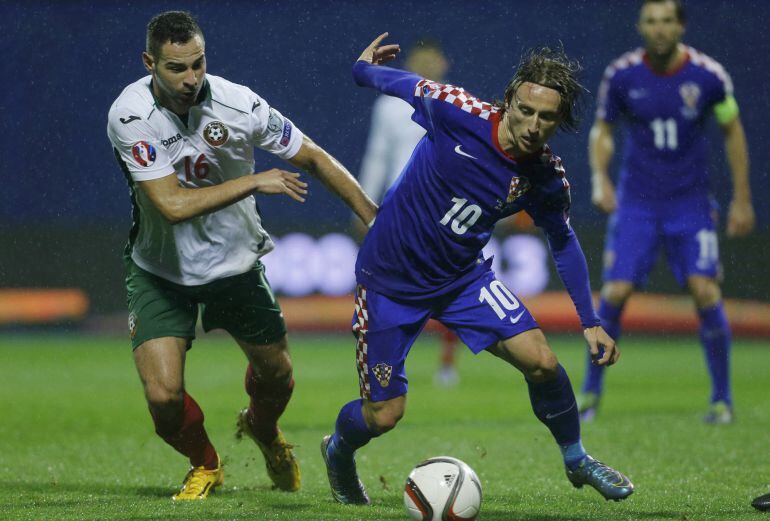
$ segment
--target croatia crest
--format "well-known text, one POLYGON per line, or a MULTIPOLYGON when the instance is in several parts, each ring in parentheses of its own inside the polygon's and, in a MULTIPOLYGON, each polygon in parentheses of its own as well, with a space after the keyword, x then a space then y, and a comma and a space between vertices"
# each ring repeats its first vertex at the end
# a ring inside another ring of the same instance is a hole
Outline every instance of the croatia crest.
POLYGON ((529 180, 525 177, 513 177, 510 184, 508 196, 507 195, 506 203, 511 203, 523 195, 528 191, 531 186, 529 180))
POLYGON ((697 117, 698 113, 698 103, 701 96, 701 90, 698 84, 691 82, 686 82, 680 86, 679 91, 681 97, 684 105, 681 109, 683 115, 689 119, 693 119, 697 117))
POLYGON ((373 367, 372 370, 378 382, 380 383, 381 387, 385 388, 389 385, 392 373, 392 366, 383 363, 379 363, 373 367))
POLYGON ((132 155, 138 164, 144 167, 148 167, 153 164, 156 158, 156 152, 154 147, 146 141, 139 141, 132 146, 132 155))

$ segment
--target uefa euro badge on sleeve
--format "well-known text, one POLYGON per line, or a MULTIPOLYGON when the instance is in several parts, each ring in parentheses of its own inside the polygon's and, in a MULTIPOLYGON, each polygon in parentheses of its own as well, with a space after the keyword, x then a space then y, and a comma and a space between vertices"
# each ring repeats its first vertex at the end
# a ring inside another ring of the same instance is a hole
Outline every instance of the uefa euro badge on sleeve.
POLYGON ((392 366, 383 363, 379 363, 374 366, 372 370, 374 374, 381 386, 381 387, 386 388, 388 387, 392 373, 392 366))

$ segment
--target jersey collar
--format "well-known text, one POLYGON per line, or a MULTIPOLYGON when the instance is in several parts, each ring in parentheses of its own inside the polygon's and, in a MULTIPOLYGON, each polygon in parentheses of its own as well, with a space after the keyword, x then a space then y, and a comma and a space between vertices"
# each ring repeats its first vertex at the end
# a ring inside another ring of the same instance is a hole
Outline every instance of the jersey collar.
POLYGON ((649 57, 648 52, 645 50, 642 57, 643 62, 650 72, 657 76, 664 77, 670 77, 675 75, 683 69, 690 60, 690 54, 686 46, 680 44, 680 49, 683 54, 680 63, 672 70, 661 72, 655 70, 652 66, 649 57))

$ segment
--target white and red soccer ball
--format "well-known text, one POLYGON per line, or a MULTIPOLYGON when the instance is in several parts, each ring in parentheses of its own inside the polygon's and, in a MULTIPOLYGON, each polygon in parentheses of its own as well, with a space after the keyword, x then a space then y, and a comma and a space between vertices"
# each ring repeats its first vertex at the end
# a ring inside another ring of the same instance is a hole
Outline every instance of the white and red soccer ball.
POLYGON ((428 459, 417 465, 408 476, 404 491, 404 503, 411 518, 420 521, 470 521, 475 520, 480 510, 482 498, 482 489, 480 481, 475 472, 465 463, 458 459, 446 456, 440 456, 428 459))

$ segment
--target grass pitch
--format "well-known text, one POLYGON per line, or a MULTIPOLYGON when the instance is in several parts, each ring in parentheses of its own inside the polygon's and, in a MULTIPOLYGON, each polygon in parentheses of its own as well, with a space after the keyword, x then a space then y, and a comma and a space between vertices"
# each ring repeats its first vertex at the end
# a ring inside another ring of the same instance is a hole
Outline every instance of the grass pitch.
MULTIPOLYGON (((426 457, 445 454, 463 459, 477 471, 485 490, 480 520, 641 520, 759 519, 748 502, 770 488, 770 467, 767 442, 770 431, 770 351, 766 343, 739 341, 734 346, 733 371, 737 424, 714 428, 701 423, 709 390, 701 350, 694 337, 669 340, 625 338, 621 362, 608 375, 608 393, 597 421, 583 428, 584 444, 591 454, 628 474, 637 486, 636 493, 623 503, 605 502, 593 489, 573 490, 563 474, 560 455, 545 427, 532 415, 525 384, 517 372, 491 356, 460 352, 460 386, 441 390, 431 383, 437 360, 437 344, 424 336, 413 349, 407 366, 411 386, 406 417, 395 431, 373 442, 358 454, 359 470, 375 505, 369 508, 345 507, 332 502, 319 449, 320 437, 331 431, 339 406, 358 395, 352 337, 291 337, 296 381, 295 395, 281 423, 288 439, 296 444, 303 474, 302 491, 292 494, 271 491, 258 450, 247 440, 237 443, 234 438, 236 412, 247 402, 242 386, 245 360, 233 342, 223 336, 202 336, 187 358, 187 388, 204 409, 208 431, 225 464, 226 482, 207 502, 174 504, 170 499, 187 470, 187 462, 155 436, 125 338, 50 336, 0 336, 0 519, 200 520, 369 520, 408 519, 402 505, 402 484, 411 467, 426 457)), ((552 345, 577 386, 583 372, 583 348, 577 336, 551 338, 552 345)))

